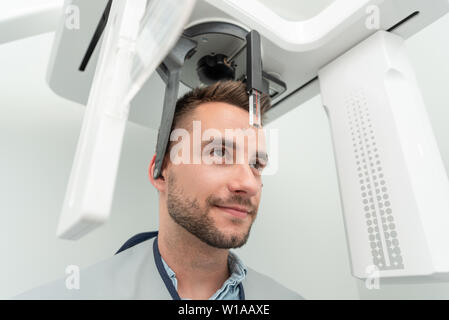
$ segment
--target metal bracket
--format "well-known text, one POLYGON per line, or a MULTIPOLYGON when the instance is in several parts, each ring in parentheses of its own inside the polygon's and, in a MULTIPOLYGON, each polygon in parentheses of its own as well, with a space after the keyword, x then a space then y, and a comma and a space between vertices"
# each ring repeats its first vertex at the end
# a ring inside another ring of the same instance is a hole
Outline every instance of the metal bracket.
POLYGON ((181 72, 185 60, 189 53, 196 48, 197 43, 183 36, 179 40, 175 47, 166 58, 157 70, 158 73, 166 83, 166 87, 161 122, 158 135, 156 150, 156 155, 154 175, 154 179, 160 178, 164 157, 168 143, 174 116, 179 89, 179 84, 181 72))

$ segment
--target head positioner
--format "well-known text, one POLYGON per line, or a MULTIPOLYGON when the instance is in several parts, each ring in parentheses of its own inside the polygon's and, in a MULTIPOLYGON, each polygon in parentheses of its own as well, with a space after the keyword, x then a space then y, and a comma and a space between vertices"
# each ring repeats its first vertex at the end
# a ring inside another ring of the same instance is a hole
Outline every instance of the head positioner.
POLYGON ((253 30, 249 32, 237 26, 227 23, 205 23, 191 27, 185 31, 174 48, 157 69, 158 73, 167 85, 165 94, 162 117, 157 140, 154 179, 160 178, 164 158, 169 141, 177 100, 180 80, 189 87, 214 84, 214 82, 226 80, 240 80, 246 83, 249 102, 249 125, 257 127, 261 127, 260 100, 263 93, 268 93, 270 84, 285 88, 283 83, 263 72, 260 36, 257 31, 253 30), (223 54, 222 51, 226 51, 225 47, 234 48, 232 53, 223 54), (246 48, 246 58, 241 54, 246 48))

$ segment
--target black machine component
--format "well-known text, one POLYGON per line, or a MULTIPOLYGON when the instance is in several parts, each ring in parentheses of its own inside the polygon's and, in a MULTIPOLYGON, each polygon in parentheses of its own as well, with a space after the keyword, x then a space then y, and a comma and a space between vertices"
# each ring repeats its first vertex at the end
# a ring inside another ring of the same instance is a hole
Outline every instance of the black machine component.
POLYGON ((179 88, 181 70, 186 57, 196 46, 195 42, 183 36, 182 36, 173 50, 169 54, 158 69, 158 73, 166 83, 166 87, 161 121, 156 149, 156 157, 154 175, 155 178, 160 176, 163 160, 168 143, 176 105, 179 88))
POLYGON ((260 36, 258 32, 253 30, 246 35, 247 47, 247 73, 246 75, 247 79, 246 84, 249 92, 253 90, 256 90, 261 93, 263 92, 267 93, 268 87, 264 86, 262 72, 262 68, 261 45, 260 36))
POLYGON ((190 27, 183 32, 183 36, 188 38, 196 42, 197 46, 186 59, 181 74, 181 82, 189 88, 194 88, 203 85, 208 85, 220 80, 240 80, 246 82, 247 78, 248 70, 252 70, 251 83, 260 78, 260 72, 262 72, 262 79, 254 88, 262 92, 268 93, 272 99, 276 99, 287 90, 284 82, 267 73, 262 70, 262 66, 260 48, 260 35, 254 30, 250 32, 234 24, 223 22, 207 22, 190 27), (250 55, 252 59, 248 64, 248 51, 252 51, 250 55), (247 47, 248 39, 252 42, 247 47), (258 77, 255 73, 259 73, 258 77))
POLYGON ((216 55, 207 55, 201 58, 198 63, 198 68, 197 70, 200 81, 205 84, 210 85, 218 81, 223 80, 235 80, 235 70, 232 64, 229 63, 226 56, 222 54, 218 54, 216 55))
POLYGON ((258 32, 253 30, 246 35, 247 49, 247 79, 246 84, 249 97, 249 125, 256 127, 261 127, 261 98, 263 92, 267 93, 268 89, 268 85, 264 85, 264 81, 262 73, 262 60, 260 36, 258 32))

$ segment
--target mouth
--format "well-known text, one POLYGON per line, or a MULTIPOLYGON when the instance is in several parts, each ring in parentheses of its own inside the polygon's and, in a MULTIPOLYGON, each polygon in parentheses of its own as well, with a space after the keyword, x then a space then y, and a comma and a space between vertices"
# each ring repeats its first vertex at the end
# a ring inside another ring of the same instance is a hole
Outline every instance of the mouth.
POLYGON ((246 218, 248 214, 248 212, 246 209, 237 207, 230 207, 218 206, 214 206, 221 210, 236 217, 241 218, 246 218))

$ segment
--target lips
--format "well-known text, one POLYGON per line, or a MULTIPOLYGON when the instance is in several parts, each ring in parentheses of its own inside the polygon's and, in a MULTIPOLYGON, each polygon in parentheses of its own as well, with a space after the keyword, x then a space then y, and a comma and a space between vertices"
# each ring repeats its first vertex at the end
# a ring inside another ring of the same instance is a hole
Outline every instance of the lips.
POLYGON ((236 217, 240 218, 244 218, 248 215, 248 211, 246 208, 237 206, 231 206, 227 207, 223 206, 215 206, 221 210, 226 212, 236 217))

